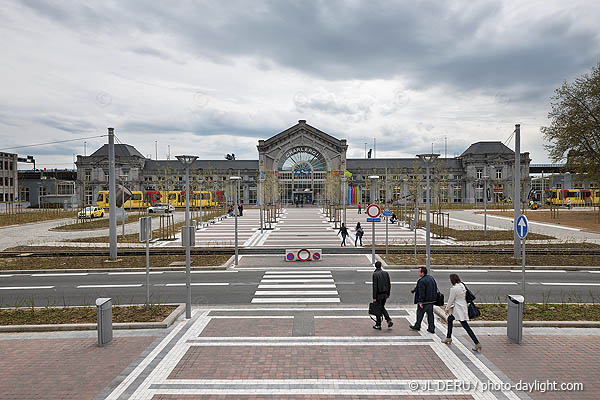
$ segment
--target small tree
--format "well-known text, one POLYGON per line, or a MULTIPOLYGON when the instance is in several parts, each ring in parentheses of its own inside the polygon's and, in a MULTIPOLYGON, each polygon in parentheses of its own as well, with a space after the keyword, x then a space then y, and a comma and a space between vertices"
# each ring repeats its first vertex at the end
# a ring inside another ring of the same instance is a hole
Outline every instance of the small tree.
POLYGON ((551 111, 547 114, 551 125, 540 128, 545 138, 550 143, 545 146, 552 160, 556 162, 567 160, 568 168, 573 171, 587 174, 591 181, 600 181, 600 63, 590 73, 577 78, 570 84, 565 81, 560 88, 556 89, 555 94, 552 98, 551 111))

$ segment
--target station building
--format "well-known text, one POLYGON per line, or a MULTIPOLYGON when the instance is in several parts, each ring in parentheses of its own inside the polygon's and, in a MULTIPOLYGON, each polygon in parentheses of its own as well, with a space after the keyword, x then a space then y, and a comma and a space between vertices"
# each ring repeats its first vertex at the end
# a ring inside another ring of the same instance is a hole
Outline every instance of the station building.
MULTIPOLYGON (((202 190, 219 191, 228 196, 232 191, 229 176, 242 176, 239 195, 243 204, 256 204, 261 202, 261 185, 273 187, 273 180, 277 183, 277 194, 270 193, 285 203, 320 204, 334 193, 341 199, 341 191, 347 192, 346 198, 349 204, 367 203, 370 197, 370 176, 378 175, 379 200, 384 201, 403 202, 405 197, 423 204, 425 200, 425 167, 418 158, 381 158, 347 159, 346 154, 348 147, 347 140, 336 138, 300 120, 297 124, 265 140, 258 140, 258 160, 197 160, 191 168, 192 188, 201 181, 202 190)), ((471 145, 459 156, 451 158, 438 158, 431 169, 432 189, 432 202, 459 203, 482 203, 486 194, 489 202, 500 202, 514 197, 513 176, 515 152, 500 142, 478 142, 471 145)), ((185 170, 177 160, 153 160, 145 157, 131 145, 115 144, 115 152, 117 181, 133 191, 185 190, 185 170)), ((108 144, 88 156, 77 156, 77 188, 80 205, 93 204, 100 190, 108 190, 108 144)), ((531 160, 528 152, 521 153, 521 194, 526 196, 530 189, 529 167, 531 160)))

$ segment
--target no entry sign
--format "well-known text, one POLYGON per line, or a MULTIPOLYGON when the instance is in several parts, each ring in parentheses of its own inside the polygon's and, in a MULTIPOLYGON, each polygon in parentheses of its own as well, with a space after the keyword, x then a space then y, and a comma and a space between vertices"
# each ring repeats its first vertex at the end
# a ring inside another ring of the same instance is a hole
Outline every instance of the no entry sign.
POLYGON ((366 213, 368 217, 373 218, 377 218, 380 216, 381 212, 381 208, 376 204, 370 204, 366 209, 366 213))

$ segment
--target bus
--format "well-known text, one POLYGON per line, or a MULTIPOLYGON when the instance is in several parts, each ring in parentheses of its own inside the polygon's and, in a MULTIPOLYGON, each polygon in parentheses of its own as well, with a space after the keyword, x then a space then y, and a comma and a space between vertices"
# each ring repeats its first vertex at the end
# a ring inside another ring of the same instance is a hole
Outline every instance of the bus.
POLYGON ((588 206, 600 204, 600 189, 545 189, 546 197, 546 205, 554 205, 567 206, 569 203, 573 206, 588 206))

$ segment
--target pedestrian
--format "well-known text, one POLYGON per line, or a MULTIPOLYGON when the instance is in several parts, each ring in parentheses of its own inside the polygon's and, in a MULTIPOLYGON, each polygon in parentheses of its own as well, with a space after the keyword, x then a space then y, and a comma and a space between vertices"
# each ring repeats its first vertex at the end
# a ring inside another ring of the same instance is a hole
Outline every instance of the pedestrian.
POLYGON ((359 202, 358 207, 358 214, 361 214, 361 209, 362 211, 361 205, 359 202))
POLYGON ((390 220, 391 225, 392 224, 395 224, 396 220, 397 222, 397 217, 395 213, 392 213, 390 220))
POLYGON ((238 207, 239 215, 239 216, 243 216, 243 204, 240 203, 238 207))
POLYGON ((376 303, 379 311, 376 317, 376 324, 373 328, 381 331, 382 314, 385 319, 389 328, 393 327, 393 322, 385 308, 385 304, 390 295, 391 289, 391 282, 388 272, 381 269, 382 264, 379 260, 375 264, 375 270, 372 275, 373 302, 376 303))
POLYGON ((356 232, 355 237, 355 248, 357 244, 357 241, 360 241, 360 246, 363 246, 362 240, 363 234, 364 236, 364 231, 361 226, 360 222, 358 222, 355 229, 356 232))
POLYGON ((229 206, 228 209, 228 214, 231 218, 233 215, 233 206, 229 206))
POLYGON ((568 209, 570 210, 572 206, 571 199, 569 198, 567 202, 568 209))
POLYGON ((425 314, 427 314, 428 327, 427 331, 431 333, 435 333, 435 328, 433 306, 437 298, 437 284, 434 278, 426 273, 428 272, 426 267, 419 267, 418 271, 420 278, 417 282, 416 287, 410 292, 414 293, 414 303, 417 304, 416 321, 414 325, 408 326, 413 330, 420 330, 422 320, 425 314))
POLYGON ((440 342, 450 345, 452 342, 452 333, 454 320, 458 320, 473 342, 474 344, 472 350, 477 351, 481 351, 482 347, 480 343, 468 323, 469 318, 468 311, 468 305, 466 299, 467 288, 466 287, 457 274, 450 274, 449 278, 452 285, 447 303, 445 308, 445 312, 448 317, 447 320, 447 337, 440 342))
POLYGON ((342 241, 340 246, 346 246, 345 240, 348 235, 348 230, 344 223, 343 222, 337 234, 341 234, 342 238, 342 241))

